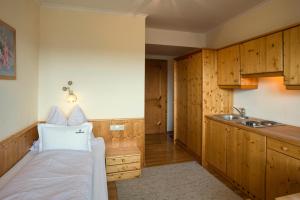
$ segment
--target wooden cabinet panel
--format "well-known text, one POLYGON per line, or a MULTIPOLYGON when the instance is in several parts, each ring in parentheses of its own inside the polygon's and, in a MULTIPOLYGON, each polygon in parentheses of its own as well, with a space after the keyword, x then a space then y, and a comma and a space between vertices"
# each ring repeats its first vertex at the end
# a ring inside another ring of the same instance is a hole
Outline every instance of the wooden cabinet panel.
POLYGON ((243 143, 243 134, 241 129, 236 128, 232 128, 230 132, 228 134, 226 140, 227 166, 227 175, 233 182, 236 185, 240 188, 242 188, 243 170, 243 143))
POLYGON ((267 154, 267 160, 266 183, 266 192, 267 200, 274 200, 274 198, 290 194, 297 193, 300 191, 300 160, 296 159, 275 151, 268 149, 267 154))
POLYGON ((240 85, 241 83, 240 70, 240 49, 239 45, 234 46, 219 50, 218 53, 217 63, 218 69, 218 84, 221 85, 240 85))
POLYGON ((175 102, 174 103, 175 107, 174 112, 175 120, 175 135, 176 139, 177 139, 184 144, 188 143, 187 142, 187 133, 186 135, 187 129, 187 96, 187 68, 189 61, 189 59, 184 59, 176 62, 176 66, 174 70, 175 74, 174 73, 174 78, 175 82, 174 87, 175 92, 174 97, 175 102))
POLYGON ((272 149, 278 152, 280 152, 287 155, 295 158, 300 160, 300 147, 298 146, 297 146, 283 142, 279 141, 274 139, 268 138, 267 143, 267 147, 270 149, 272 149))
POLYGON ((255 199, 264 199, 265 187, 265 174, 266 152, 266 138, 260 135, 240 129, 232 127, 231 131, 227 135, 226 141, 227 141, 226 149, 227 153, 227 175, 233 182, 233 183, 252 198, 255 199))
POLYGON ((288 87, 287 88, 289 89, 289 86, 300 86, 300 26, 285 30, 284 33, 284 69, 285 83, 288 87))
POLYGON ((226 136, 229 131, 230 131, 231 127, 221 123, 215 121, 209 120, 207 125, 206 144, 206 161, 213 166, 225 174, 226 174, 226 136))
POLYGON ((250 194, 250 197, 257 199, 265 199, 265 179, 266 157, 266 137, 247 131, 243 131, 244 139, 244 146, 243 155, 244 159, 243 166, 243 180, 242 184, 250 194))
POLYGON ((240 45, 241 51, 241 74, 245 75, 250 74, 262 73, 266 71, 266 39, 267 38, 264 37, 260 38, 243 43, 240 45))
POLYGON ((281 32, 280 32, 267 36, 266 37, 266 68, 265 72, 283 72, 283 33, 281 32))

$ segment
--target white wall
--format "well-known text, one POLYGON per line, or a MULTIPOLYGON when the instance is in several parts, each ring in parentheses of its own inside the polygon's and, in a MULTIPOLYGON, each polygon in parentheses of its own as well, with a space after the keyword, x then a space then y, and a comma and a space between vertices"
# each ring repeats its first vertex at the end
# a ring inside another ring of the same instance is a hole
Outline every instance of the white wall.
POLYGON ((38 62, 39 18, 39 5, 33 0, 0 0, 0 19, 16 29, 16 43, 17 65, 17 80, 0 80, 0 140, 1 140, 22 129, 34 123, 37 119, 37 101, 38 79, 38 62))
POLYGON ((167 131, 173 131, 174 129, 174 106, 174 64, 174 58, 170 56, 154 55, 146 55, 146 58, 151 59, 156 59, 167 60, 168 64, 168 68, 167 87, 167 131))
POLYGON ((206 47, 206 35, 201 33, 194 33, 188 32, 176 31, 160 29, 151 28, 147 28, 146 31, 146 44, 152 44, 167 45, 176 46, 191 47, 195 47, 199 48, 206 47))
POLYGON ((259 81, 259 87, 257 90, 245 91, 236 91, 234 97, 234 104, 239 107, 245 107, 248 115, 266 119, 273 120, 291 125, 300 126, 300 91, 292 90, 286 90, 283 81, 283 77, 273 77, 271 78, 261 78, 259 81))
POLYGON ((61 106, 67 114, 73 105, 66 102, 64 94, 61 88, 71 79, 74 83, 74 91, 78 97, 78 102, 90 119, 131 118, 144 118, 144 73, 145 51, 145 17, 141 16, 135 16, 111 14, 107 14, 90 11, 78 11, 41 7, 40 55, 39 84, 39 119, 43 120, 47 115, 51 106, 56 105, 61 106))
MULTIPOLYGON (((275 30, 300 22, 300 11, 299 13, 300 4, 300 0, 269 0, 264 3, 230 20, 207 33, 207 43, 209 48, 217 48, 240 41, 275 30)), ((234 91, 234 104, 237 106, 244 107, 248 110, 248 115, 268 119, 275 120, 289 124, 300 126, 300 91, 289 91, 285 89, 282 78, 265 78, 260 80, 259 85, 259 89, 248 91, 234 91)))
POLYGON ((210 48, 218 48, 253 37, 286 27, 293 24, 300 23, 300 14, 299 10, 300 6, 300 0, 267 0, 267 1, 231 19, 212 30, 206 34, 207 40, 207 46, 210 48))

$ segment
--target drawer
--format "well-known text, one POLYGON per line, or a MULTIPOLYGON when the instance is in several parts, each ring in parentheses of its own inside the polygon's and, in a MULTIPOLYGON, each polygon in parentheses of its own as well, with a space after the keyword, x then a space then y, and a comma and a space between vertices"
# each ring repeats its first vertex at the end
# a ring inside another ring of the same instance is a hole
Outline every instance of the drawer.
POLYGON ((282 153, 288 155, 297 159, 300 159, 300 147, 298 146, 293 145, 283 142, 273 139, 268 138, 267 143, 267 147, 274 150, 282 153))
POLYGON ((107 174, 107 179, 109 182, 114 181, 129 179, 139 177, 141 173, 141 171, 140 170, 136 170, 134 171, 121 172, 115 173, 111 173, 107 174))
POLYGON ((140 155, 132 155, 130 156, 111 157, 106 157, 106 165, 118 165, 122 164, 131 163, 140 162, 140 155))
POLYGON ((110 165, 106 167, 106 172, 109 173, 122 172, 126 171, 130 171, 139 170, 140 168, 140 162, 136 162, 138 163, 132 163, 117 165, 110 165))

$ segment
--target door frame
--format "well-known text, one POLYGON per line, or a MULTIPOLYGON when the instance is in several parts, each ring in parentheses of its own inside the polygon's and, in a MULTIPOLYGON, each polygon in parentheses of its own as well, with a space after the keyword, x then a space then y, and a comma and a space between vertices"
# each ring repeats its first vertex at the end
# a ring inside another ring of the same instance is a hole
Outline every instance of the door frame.
MULTIPOLYGON (((165 78, 161 80, 165 81, 165 84, 161 84, 166 86, 165 87, 164 92, 165 90, 165 96, 164 115, 163 117, 165 122, 165 126, 164 131, 158 134, 167 134, 167 121, 168 103, 168 60, 161 59, 149 58, 145 58, 145 84, 144 89, 145 87, 144 96, 144 102, 145 104, 144 109, 145 115, 144 113, 145 119, 145 128, 146 126, 147 121, 146 116, 146 80, 146 64, 147 60, 150 61, 155 61, 165 63, 161 65, 162 69, 164 69, 162 75, 166 76, 165 77, 165 78)), ((145 130, 145 134, 147 134, 146 131, 146 127, 145 130)))

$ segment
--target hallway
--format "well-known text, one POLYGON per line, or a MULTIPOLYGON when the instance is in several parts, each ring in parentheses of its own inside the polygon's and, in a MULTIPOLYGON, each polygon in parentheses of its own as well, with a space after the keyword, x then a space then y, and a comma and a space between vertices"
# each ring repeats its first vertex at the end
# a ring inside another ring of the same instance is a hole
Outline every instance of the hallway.
POLYGON ((145 167, 169 164, 183 162, 196 160, 194 158, 181 147, 173 143, 173 139, 165 134, 146 134, 145 143, 145 167))

